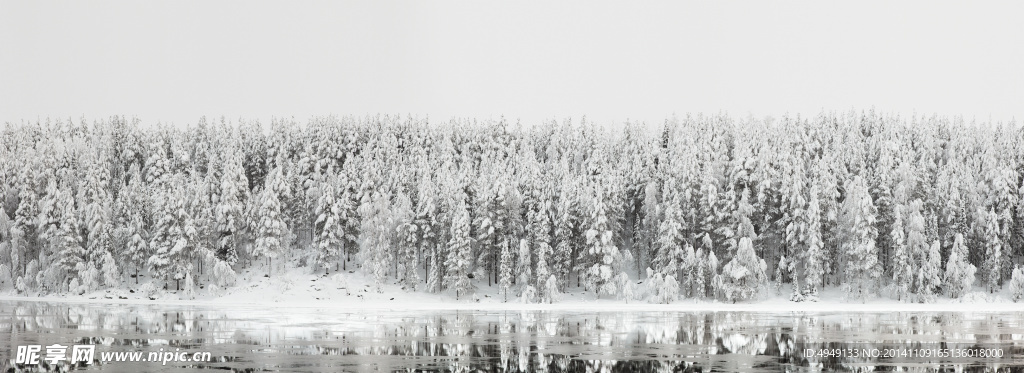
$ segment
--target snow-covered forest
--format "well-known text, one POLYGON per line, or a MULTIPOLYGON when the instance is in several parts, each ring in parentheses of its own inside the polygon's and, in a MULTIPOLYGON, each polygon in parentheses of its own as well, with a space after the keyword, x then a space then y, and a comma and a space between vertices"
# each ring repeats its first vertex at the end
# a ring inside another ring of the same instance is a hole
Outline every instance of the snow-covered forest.
POLYGON ((893 116, 869 112, 825 113, 812 118, 739 119, 723 115, 675 117, 661 124, 603 127, 579 119, 528 125, 505 121, 456 120, 443 122, 389 116, 276 120, 269 124, 202 119, 187 128, 146 124, 118 117, 91 123, 66 120, 5 125, 0 143, 0 290, 29 295, 72 293, 133 286, 143 277, 149 286, 189 292, 233 287, 237 274, 248 271, 271 277, 294 267, 325 274, 361 271, 381 286, 396 283, 407 291, 442 293, 465 301, 482 288, 496 289, 505 301, 555 302, 571 288, 591 292, 599 298, 667 302, 690 298, 746 301, 768 291, 789 291, 793 301, 814 300, 823 287, 838 287, 854 302, 880 296, 914 303, 961 297, 977 288, 993 293, 1008 287, 1017 300, 1024 292, 1024 271, 1018 269, 1024 249, 1024 187, 1024 130, 1014 124, 978 123, 957 118, 893 116))

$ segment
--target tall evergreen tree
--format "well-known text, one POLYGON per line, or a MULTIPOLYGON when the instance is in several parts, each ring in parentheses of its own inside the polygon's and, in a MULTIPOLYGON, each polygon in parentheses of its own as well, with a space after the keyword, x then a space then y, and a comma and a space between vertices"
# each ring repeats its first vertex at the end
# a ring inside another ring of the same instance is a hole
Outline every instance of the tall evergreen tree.
POLYGON ((273 259, 281 255, 287 246, 287 237, 288 231, 279 195, 280 190, 285 187, 281 184, 284 182, 283 175, 280 169, 273 169, 266 178, 264 187, 259 196, 259 202, 256 219, 257 223, 256 236, 253 254, 257 258, 266 258, 268 262, 268 272, 267 277, 271 275, 273 267, 273 259))
MULTIPOLYGON (((897 204, 894 208, 894 220, 891 228, 890 239, 893 257, 891 261, 893 268, 893 281, 892 286, 898 300, 908 300, 914 280, 914 270, 913 259, 904 238, 903 213, 903 207, 897 204)), ((921 234, 917 227, 919 214, 912 217, 911 233, 916 236, 912 241, 916 240, 917 236, 921 234)))
POLYGON ((999 237, 999 229, 998 216, 992 209, 986 214, 984 214, 985 221, 984 240, 985 254, 983 278, 987 288, 990 293, 994 293, 1000 286, 1000 273, 1002 261, 1002 243, 999 237))
POLYGON ((875 244, 878 234, 874 224, 876 211, 863 178, 857 176, 846 185, 847 194, 842 209, 843 213, 841 223, 845 239, 843 244, 845 275, 844 289, 848 297, 863 301, 875 293, 877 282, 881 275, 878 260, 878 253, 875 244))
POLYGON ((749 237, 741 237, 736 255, 726 264, 722 271, 722 289, 725 300, 735 303, 736 301, 752 299, 767 280, 766 270, 767 266, 764 260, 758 257, 754 249, 753 244, 749 237))
POLYGON ((447 286, 455 290, 457 299, 467 298, 471 297, 473 290, 469 277, 470 273, 472 239, 470 235, 470 219, 468 209, 464 201, 460 199, 457 203, 454 212, 451 228, 451 238, 448 243, 449 253, 446 266, 448 270, 445 279, 447 286))
POLYGON ((590 226, 586 233, 588 253, 593 256, 595 263, 589 268, 588 277, 593 290, 598 294, 616 295, 616 286, 612 280, 615 272, 615 267, 619 254, 618 249, 613 242, 613 234, 607 212, 604 191, 599 185, 594 193, 593 206, 591 210, 590 226))
POLYGON ((946 265, 946 269, 944 279, 944 287, 948 295, 952 298, 958 298, 969 292, 975 280, 976 267, 968 261, 968 250, 964 243, 963 235, 957 233, 946 265))

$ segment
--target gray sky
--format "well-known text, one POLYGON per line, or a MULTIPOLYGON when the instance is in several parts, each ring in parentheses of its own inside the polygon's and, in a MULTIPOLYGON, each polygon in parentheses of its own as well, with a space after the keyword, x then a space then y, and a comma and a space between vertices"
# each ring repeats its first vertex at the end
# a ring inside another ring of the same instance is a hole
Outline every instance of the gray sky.
POLYGON ((377 113, 427 115, 434 121, 458 117, 496 118, 501 115, 531 123, 546 119, 583 116, 606 124, 631 119, 658 123, 674 113, 726 111, 734 115, 817 114, 820 110, 877 109, 898 113, 959 114, 984 120, 1007 120, 1024 113, 1024 7, 1013 3, 889 2, 701 2, 697 3, 576 1, 562 2, 269 2, 263 1, 151 2, 145 1, 33 2, 0 0, 0 122, 50 117, 99 119, 112 115, 138 116, 146 122, 194 123, 200 115, 268 119, 273 116, 305 119, 312 115, 377 113))

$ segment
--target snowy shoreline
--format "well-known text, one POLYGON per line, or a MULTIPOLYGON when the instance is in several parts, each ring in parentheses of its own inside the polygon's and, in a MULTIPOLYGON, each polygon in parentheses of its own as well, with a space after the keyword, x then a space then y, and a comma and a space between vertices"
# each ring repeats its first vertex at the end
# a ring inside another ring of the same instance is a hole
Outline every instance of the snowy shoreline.
POLYGON ((981 304, 973 303, 900 303, 885 299, 867 303, 847 303, 840 301, 829 301, 797 303, 780 300, 771 300, 737 304, 688 300, 670 304, 654 304, 642 302, 627 303, 611 300, 595 302, 563 302, 551 304, 521 303, 467 303, 445 302, 402 304, 377 301, 335 302, 315 300, 283 303, 279 302, 226 302, 219 299, 195 300, 141 299, 111 299, 80 296, 56 296, 36 297, 1 295, 0 301, 18 301, 60 303, 79 303, 121 305, 188 306, 244 308, 256 306, 278 308, 311 308, 354 311, 385 310, 399 311, 405 310, 440 311, 471 310, 476 311, 567 311, 614 312, 757 312, 774 313, 793 312, 832 313, 921 312, 1024 312, 1022 306, 1008 301, 981 304))
MULTIPOLYGON (((123 305, 186 306, 228 308, 270 307, 276 309, 309 308, 344 311, 394 310, 451 311, 459 310, 492 311, 634 312, 756 312, 776 313, 797 312, 825 313, 894 312, 1024 312, 1024 305, 1012 302, 1002 293, 990 294, 981 292, 979 287, 965 299, 959 300, 940 298, 933 303, 905 303, 885 297, 870 298, 865 303, 844 301, 839 288, 825 288, 817 302, 791 302, 783 295, 776 295, 772 289, 762 291, 771 295, 755 300, 736 304, 704 299, 682 299, 669 304, 664 304, 606 299, 597 299, 592 292, 575 291, 562 295, 561 300, 552 304, 524 303, 510 294, 508 301, 504 303, 495 286, 480 286, 475 297, 480 300, 458 300, 450 293, 431 294, 417 291, 404 291, 396 284, 385 284, 380 294, 374 290, 372 279, 357 271, 336 276, 326 276, 293 269, 272 279, 253 274, 249 280, 215 294, 200 289, 195 299, 180 299, 175 291, 164 292, 150 299, 139 291, 119 290, 104 290, 78 295, 25 296, 8 293, 0 294, 0 302, 23 301, 123 305)), ((789 294, 788 290, 783 288, 780 294, 789 294)))

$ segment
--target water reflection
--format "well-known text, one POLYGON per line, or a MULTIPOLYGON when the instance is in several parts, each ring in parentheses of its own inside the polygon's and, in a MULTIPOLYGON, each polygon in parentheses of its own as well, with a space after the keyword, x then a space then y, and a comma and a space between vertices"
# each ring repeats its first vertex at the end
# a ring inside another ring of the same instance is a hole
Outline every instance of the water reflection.
POLYGON ((532 311, 357 312, 317 309, 216 308, 187 306, 106 305, 29 302, 0 302, 0 351, 3 371, 65 371, 70 369, 135 372, 155 371, 170 372, 217 369, 241 372, 268 371, 321 372, 349 371, 542 372, 590 372, 827 371, 1024 372, 1024 313, 879 313, 837 314, 725 312, 674 313, 670 312, 618 312, 596 313, 532 311), (93 365, 72 367, 68 364, 28 366, 12 364, 18 345, 46 345, 96 344, 96 354, 93 365), (214 361, 205 363, 183 362, 102 362, 102 352, 160 351, 211 352, 214 361), (976 354, 980 351, 1002 351, 1002 357, 937 357, 939 350, 976 354), (841 351, 843 356, 807 356, 808 351, 841 351), (919 356, 900 356, 899 351, 908 351, 919 356))

